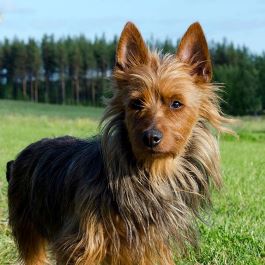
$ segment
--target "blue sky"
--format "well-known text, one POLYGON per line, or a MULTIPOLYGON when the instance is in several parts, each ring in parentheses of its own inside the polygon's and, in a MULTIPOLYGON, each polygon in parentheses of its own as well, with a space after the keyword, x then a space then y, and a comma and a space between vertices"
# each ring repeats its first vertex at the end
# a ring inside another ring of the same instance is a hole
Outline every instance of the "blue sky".
POLYGON ((77 35, 81 33, 91 38, 104 32, 107 38, 111 38, 114 34, 119 35, 125 23, 129 20, 135 22, 146 39, 152 37, 162 39, 169 37, 175 40, 181 36, 192 22, 198 21, 202 24, 208 40, 220 41, 225 37, 228 41, 232 41, 238 45, 246 45, 253 52, 260 53, 265 50, 265 0, 187 0, 181 1, 175 0, 92 0, 46 0, 42 1, 34 0, 0 0, 0 40, 3 36, 12 37, 16 36, 20 38, 36 37, 39 40, 44 33, 53 33, 57 37, 68 35, 77 35))

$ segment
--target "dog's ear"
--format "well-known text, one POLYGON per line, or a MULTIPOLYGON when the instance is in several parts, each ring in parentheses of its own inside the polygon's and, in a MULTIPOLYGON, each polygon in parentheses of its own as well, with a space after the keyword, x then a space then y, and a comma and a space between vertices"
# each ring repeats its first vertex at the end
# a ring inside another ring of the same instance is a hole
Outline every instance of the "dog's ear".
POLYGON ((208 82, 210 82, 212 78, 212 68, 210 56, 207 43, 202 28, 198 22, 191 25, 188 29, 184 35, 181 40, 177 51, 177 55, 179 59, 183 62, 192 65, 192 74, 195 75, 199 79, 208 82))
POLYGON ((121 34, 117 48, 116 53, 116 67, 120 68, 121 69, 129 68, 132 66, 142 64, 146 64, 148 60, 148 49, 140 33, 134 24, 130 22, 128 22, 125 26, 121 34))

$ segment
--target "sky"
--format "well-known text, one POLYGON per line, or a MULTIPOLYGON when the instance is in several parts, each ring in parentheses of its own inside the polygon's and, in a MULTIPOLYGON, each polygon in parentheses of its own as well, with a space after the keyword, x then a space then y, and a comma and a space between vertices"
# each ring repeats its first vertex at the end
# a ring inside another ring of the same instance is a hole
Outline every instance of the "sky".
POLYGON ((147 39, 153 38, 163 40, 166 38, 170 38, 174 41, 181 37, 190 24, 196 21, 200 22, 209 41, 222 41, 224 38, 240 46, 246 45, 253 53, 262 53, 265 49, 265 0, 147 0, 73 0, 47 0, 43 1, 33 0, 0 0, 0 41, 4 37, 12 38, 15 36, 19 38, 26 39, 30 36, 40 40, 44 33, 54 34, 57 38, 68 35, 76 35, 83 34, 88 37, 93 39, 95 35, 100 36, 104 33, 107 39, 112 39, 114 35, 119 35, 124 25, 127 21, 131 21, 135 23, 142 33, 143 37, 147 39))

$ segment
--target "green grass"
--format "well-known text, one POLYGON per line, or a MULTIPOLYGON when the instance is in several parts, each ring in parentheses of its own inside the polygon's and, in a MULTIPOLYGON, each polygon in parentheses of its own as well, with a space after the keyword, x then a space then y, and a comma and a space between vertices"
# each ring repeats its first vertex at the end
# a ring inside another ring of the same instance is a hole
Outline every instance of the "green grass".
MULTIPOLYGON (((190 251, 190 256, 178 264, 213 264, 220 265, 224 264, 239 265, 265 264, 265 118, 258 118, 246 117, 235 127, 240 137, 239 140, 229 137, 222 137, 221 142, 222 163, 224 183, 224 187, 220 193, 214 192, 213 197, 213 208, 211 216, 207 218, 208 225, 200 224, 200 251, 190 251)), ((6 198, 7 184, 5 178, 5 166, 7 161, 14 158, 20 150, 31 142, 44 137, 50 137, 68 134, 81 137, 86 137, 96 133, 98 121, 103 109, 98 108, 86 107, 62 106, 9 101, 0 101, 0 265, 14 264, 16 259, 16 251, 7 224, 7 203, 6 198)))

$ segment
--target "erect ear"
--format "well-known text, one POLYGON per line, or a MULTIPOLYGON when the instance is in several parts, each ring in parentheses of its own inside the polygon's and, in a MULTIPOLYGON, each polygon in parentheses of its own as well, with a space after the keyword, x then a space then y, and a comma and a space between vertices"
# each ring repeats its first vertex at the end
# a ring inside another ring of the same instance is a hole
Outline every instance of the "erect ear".
POLYGON ((116 66, 122 69, 128 68, 134 65, 145 64, 147 63, 148 57, 148 49, 140 33, 134 24, 130 22, 128 22, 125 26, 121 34, 117 48, 116 53, 116 66))
POLYGON ((212 78, 212 69, 210 56, 207 43, 202 28, 198 22, 191 25, 188 29, 184 35, 181 40, 177 51, 177 55, 180 60, 185 63, 189 64, 193 67, 192 74, 201 80, 208 82, 210 82, 212 78))

